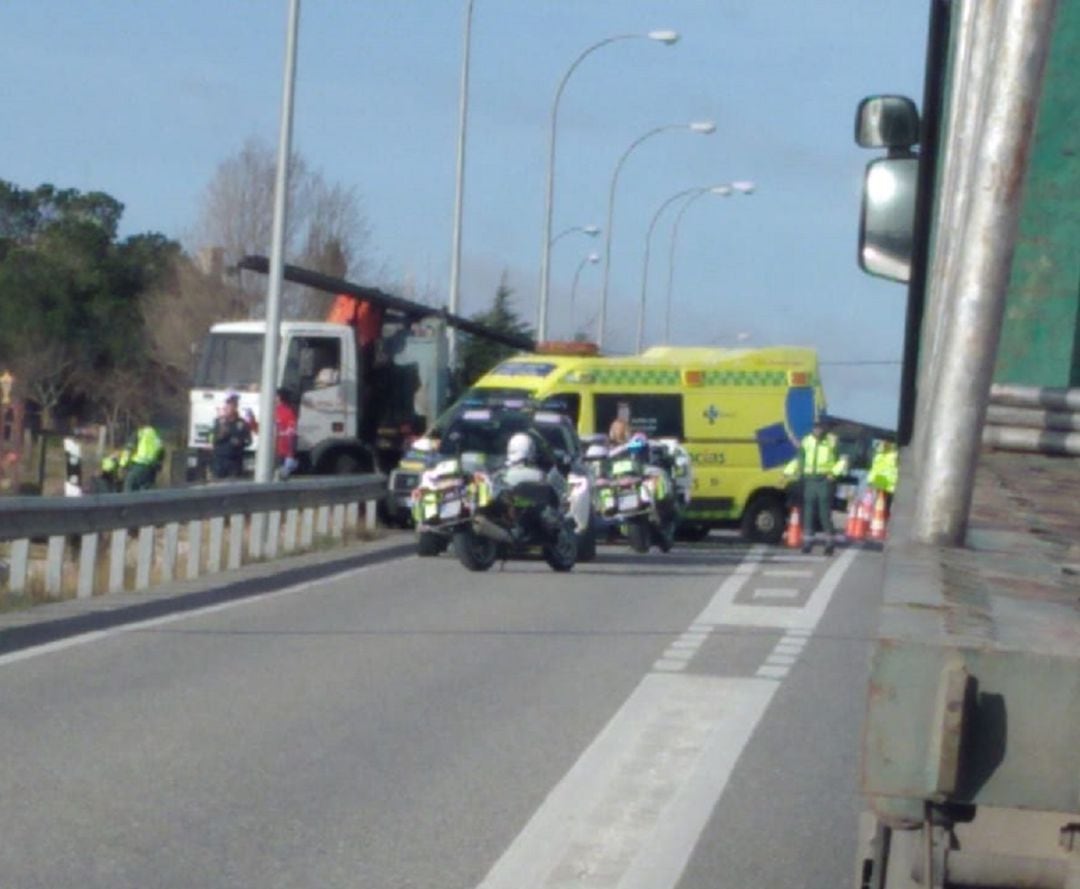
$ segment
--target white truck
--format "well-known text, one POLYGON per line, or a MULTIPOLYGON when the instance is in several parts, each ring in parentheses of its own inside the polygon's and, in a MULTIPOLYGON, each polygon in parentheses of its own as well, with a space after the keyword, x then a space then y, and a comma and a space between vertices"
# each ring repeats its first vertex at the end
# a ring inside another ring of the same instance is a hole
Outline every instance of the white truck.
MULTIPOLYGON (((285 266, 286 280, 338 295, 326 321, 282 321, 277 386, 286 390, 298 413, 297 455, 302 473, 335 474, 392 470, 412 440, 423 433, 447 404, 450 391, 446 330, 448 325, 525 350, 533 345, 530 340, 504 335, 437 309, 293 266, 285 266)), ((189 482, 206 478, 212 462, 212 432, 215 419, 230 392, 239 394, 241 414, 250 409, 258 418, 265 321, 237 321, 214 324, 200 349, 190 397, 187 472, 189 482)), ((241 267, 266 273, 267 263, 263 257, 247 257, 241 267)), ((245 461, 245 472, 254 469, 254 441, 245 461)))

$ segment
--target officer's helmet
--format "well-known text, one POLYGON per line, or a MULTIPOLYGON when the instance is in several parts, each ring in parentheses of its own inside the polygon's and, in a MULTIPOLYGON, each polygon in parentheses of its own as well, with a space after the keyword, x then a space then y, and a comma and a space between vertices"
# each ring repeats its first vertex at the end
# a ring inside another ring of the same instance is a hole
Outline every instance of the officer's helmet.
POLYGON ((526 463, 532 460, 535 454, 535 445, 531 437, 526 433, 516 433, 509 439, 507 447, 507 461, 511 464, 519 464, 526 463))

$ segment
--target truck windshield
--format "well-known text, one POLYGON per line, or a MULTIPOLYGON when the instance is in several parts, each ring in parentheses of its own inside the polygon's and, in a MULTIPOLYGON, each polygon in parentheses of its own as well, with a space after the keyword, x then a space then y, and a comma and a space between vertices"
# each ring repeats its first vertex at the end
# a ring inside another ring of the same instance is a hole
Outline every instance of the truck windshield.
POLYGON ((258 387, 261 379, 264 336, 257 333, 211 333, 204 341, 199 357, 194 380, 194 387, 208 389, 230 389, 255 391, 258 387))

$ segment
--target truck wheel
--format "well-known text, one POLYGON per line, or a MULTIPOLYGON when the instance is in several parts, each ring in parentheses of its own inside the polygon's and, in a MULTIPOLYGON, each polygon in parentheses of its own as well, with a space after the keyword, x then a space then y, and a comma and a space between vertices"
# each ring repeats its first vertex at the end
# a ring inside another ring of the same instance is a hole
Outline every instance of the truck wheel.
POLYGON ((449 544, 449 538, 444 535, 431 532, 419 532, 417 540, 417 555, 420 557, 432 557, 437 556, 446 550, 449 544))
POLYGON ((784 504, 781 497, 767 494, 757 496, 751 500, 743 514, 741 525, 742 536, 750 542, 774 544, 779 543, 782 538, 785 528, 784 504))

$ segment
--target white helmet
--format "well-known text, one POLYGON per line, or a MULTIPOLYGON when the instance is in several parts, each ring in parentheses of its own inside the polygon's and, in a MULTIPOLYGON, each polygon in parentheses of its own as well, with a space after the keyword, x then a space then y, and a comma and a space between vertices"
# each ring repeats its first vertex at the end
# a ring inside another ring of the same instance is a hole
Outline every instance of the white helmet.
POLYGON ((525 463, 532 459, 535 453, 535 445, 531 436, 526 433, 520 432, 510 436, 507 447, 507 461, 511 464, 518 464, 525 463))

